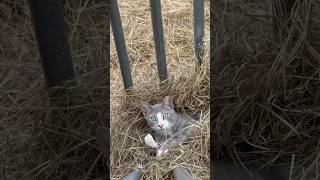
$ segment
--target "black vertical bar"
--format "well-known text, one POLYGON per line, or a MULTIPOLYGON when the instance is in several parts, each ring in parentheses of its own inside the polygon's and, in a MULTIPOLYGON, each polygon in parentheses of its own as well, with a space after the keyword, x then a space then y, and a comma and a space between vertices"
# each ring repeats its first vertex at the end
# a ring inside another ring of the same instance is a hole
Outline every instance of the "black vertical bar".
POLYGON ((167 78, 167 70, 165 52, 164 40, 163 29, 162 21, 161 4, 160 0, 150 0, 151 15, 152 21, 153 30, 155 47, 156 54, 157 64, 158 73, 160 81, 166 80, 167 78))
POLYGON ((71 55, 64 24, 63 5, 61 0, 29 0, 29 4, 30 8, 36 36, 40 53, 41 61, 46 81, 48 87, 56 86, 60 85, 64 81, 74 78, 74 73, 72 60, 71 55))
POLYGON ((117 0, 111 0, 111 21, 114 39, 118 56, 120 67, 121 72, 125 89, 128 89, 133 86, 133 82, 132 81, 130 65, 129 64, 125 41, 123 33, 122 23, 118 6, 118 4, 117 0))
POLYGON ((193 0, 193 6, 194 24, 194 48, 195 52, 196 62, 197 65, 200 65, 202 61, 203 43, 204 27, 204 0, 193 0))
POLYGON ((272 0, 272 8, 274 16, 273 20, 274 36, 275 40, 278 41, 279 39, 281 42, 288 32, 290 28, 290 22, 287 22, 287 21, 290 16, 290 14, 296 0, 272 0))

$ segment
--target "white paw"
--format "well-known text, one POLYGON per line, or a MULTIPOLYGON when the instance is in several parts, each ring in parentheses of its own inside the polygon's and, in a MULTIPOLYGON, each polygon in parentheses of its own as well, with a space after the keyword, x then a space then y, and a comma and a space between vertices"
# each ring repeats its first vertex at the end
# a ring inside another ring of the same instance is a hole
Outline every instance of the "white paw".
POLYGON ((163 155, 167 154, 168 150, 169 149, 164 150, 160 149, 157 151, 157 156, 159 157, 163 155))
POLYGON ((150 134, 147 134, 144 138, 146 145, 152 148, 157 148, 158 146, 158 145, 150 134))

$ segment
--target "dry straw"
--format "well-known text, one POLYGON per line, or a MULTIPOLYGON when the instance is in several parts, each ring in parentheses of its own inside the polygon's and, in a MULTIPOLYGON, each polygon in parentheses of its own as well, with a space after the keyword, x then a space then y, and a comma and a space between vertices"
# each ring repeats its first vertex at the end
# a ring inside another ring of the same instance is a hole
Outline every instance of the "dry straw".
POLYGON ((0 96, 0 172, 1 179, 92 179, 106 172, 99 167, 100 153, 95 141, 95 130, 106 118, 106 69, 104 48, 107 33, 106 14, 106 1, 97 0, 83 1, 74 0, 64 1, 64 10, 66 26, 78 79, 78 86, 69 89, 68 93, 55 100, 55 105, 49 102, 41 67, 38 48, 34 34, 27 1, 20 1, 2 0, 0 4, 0 96))
POLYGON ((166 54, 168 67, 169 77, 168 81, 163 86, 159 84, 156 68, 149 0, 136 0, 132 1, 118 0, 132 72, 134 84, 134 90, 127 94, 124 92, 114 44, 111 36, 111 179, 120 179, 127 174, 137 166, 142 167, 143 175, 143 179, 167 179, 171 177, 171 170, 177 166, 182 166, 190 170, 197 179, 209 179, 209 106, 210 95, 209 94, 209 25, 209 1, 205 1, 205 40, 204 62, 201 67, 195 67, 195 59, 193 45, 193 25, 192 0, 167 0, 161 1, 166 45, 166 54), (143 143, 143 138, 148 131, 146 124, 142 116, 139 106, 142 102, 156 103, 160 102, 165 95, 169 95, 174 96, 174 103, 177 110, 187 112, 202 112, 201 125, 197 128, 197 132, 190 138, 189 142, 180 147, 175 148, 166 156, 160 158, 156 158, 154 152, 143 143))
POLYGON ((217 151, 213 152, 218 159, 231 159, 237 162, 253 162, 259 164, 264 168, 285 163, 292 168, 292 179, 314 179, 319 178, 319 156, 320 128, 319 119, 320 93, 319 65, 320 49, 319 42, 320 38, 319 29, 319 2, 306 0, 304 1, 296 1, 291 12, 289 12, 289 19, 281 27, 284 34, 280 36, 273 36, 273 27, 269 1, 252 2, 248 1, 217 1, 213 9, 215 16, 215 41, 216 57, 214 75, 214 86, 215 92, 213 98, 215 113, 215 117, 213 129, 217 151))

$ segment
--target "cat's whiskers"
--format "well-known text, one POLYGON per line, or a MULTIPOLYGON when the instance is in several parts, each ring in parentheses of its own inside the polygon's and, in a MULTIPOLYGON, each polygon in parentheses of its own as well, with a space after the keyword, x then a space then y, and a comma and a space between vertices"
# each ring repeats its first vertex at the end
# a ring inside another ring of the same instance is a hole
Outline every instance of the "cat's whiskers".
POLYGON ((167 130, 166 128, 165 130, 165 139, 167 140, 168 135, 167 130))
POLYGON ((172 99, 168 97, 165 97, 162 103, 157 104, 153 105, 146 105, 142 106, 142 109, 146 118, 148 124, 155 133, 155 135, 161 139, 160 145, 157 151, 160 155, 167 152, 171 148, 182 143, 189 137, 190 133, 190 129, 192 129, 198 123, 193 122, 192 118, 186 114, 180 113, 175 112, 173 106, 172 99))

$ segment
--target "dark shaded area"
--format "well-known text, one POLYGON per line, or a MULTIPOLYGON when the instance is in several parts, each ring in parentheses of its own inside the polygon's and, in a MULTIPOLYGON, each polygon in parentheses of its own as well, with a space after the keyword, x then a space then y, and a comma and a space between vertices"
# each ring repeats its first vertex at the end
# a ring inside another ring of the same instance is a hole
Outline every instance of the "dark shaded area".
POLYGON ((320 126, 319 122, 320 92, 320 66, 319 59, 320 55, 319 14, 316 9, 320 8, 318 1, 296 1, 287 18, 274 17, 271 1, 215 1, 212 6, 212 50, 211 71, 212 87, 211 96, 213 117, 211 122, 212 152, 212 160, 229 160, 239 164, 254 163, 257 168, 264 169, 280 165, 292 166, 294 170, 292 175, 292 179, 315 179, 320 161, 318 154, 319 148, 320 126), (273 26, 276 21, 278 26, 273 26), (308 170, 302 172, 303 168, 308 170))
POLYGON ((73 65, 72 61, 69 47, 65 30, 63 12, 63 6, 62 1, 42 0, 29 0, 29 5, 33 21, 33 25, 37 39, 43 70, 45 76, 46 82, 49 87, 59 85, 63 82, 74 77, 73 65))
POLYGON ((213 171, 214 171, 213 175, 213 179, 216 180, 285 180, 289 179, 290 167, 281 166, 279 167, 274 167, 267 169, 259 170, 258 166, 252 165, 246 165, 247 170, 240 166, 242 165, 236 165, 231 162, 215 161, 212 166, 213 171))
MULTIPOLYGON (((70 47, 76 79, 64 82, 65 88, 47 88, 40 61, 40 57, 29 7, 26 1, 12 1, 6 0, 0 2, 0 115, 0 172, 1 179, 85 179, 104 178, 108 177, 107 166, 109 162, 109 157, 105 157, 98 146, 96 128, 101 127, 110 127, 109 118, 109 79, 109 22, 108 1, 100 0, 81 1, 75 0, 63 1, 63 9, 66 37, 70 47)), ((50 47, 50 39, 44 43, 50 47)), ((106 133, 107 140, 110 133, 106 133)), ((53 59, 59 57, 48 57, 53 59)))

